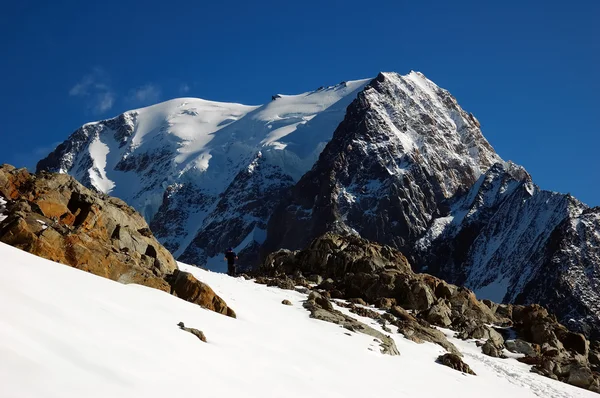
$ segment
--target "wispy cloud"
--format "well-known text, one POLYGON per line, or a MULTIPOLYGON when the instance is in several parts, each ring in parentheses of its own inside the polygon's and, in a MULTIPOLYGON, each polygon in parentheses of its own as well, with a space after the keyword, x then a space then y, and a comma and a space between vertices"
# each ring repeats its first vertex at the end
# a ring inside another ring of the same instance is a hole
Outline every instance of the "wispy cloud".
POLYGON ((182 83, 179 89, 179 93, 182 94, 187 94, 190 90, 190 88, 188 84, 186 83, 182 83))
POLYGON ((101 67, 94 67, 90 73, 85 76, 69 90, 69 96, 84 98, 86 102, 87 107, 97 114, 103 113, 111 109, 115 102, 116 96, 109 83, 110 80, 108 75, 101 67))
POLYGON ((130 101, 138 105, 146 105, 155 103, 159 101, 161 95, 161 91, 159 87, 153 84, 146 84, 146 85, 139 87, 135 89, 131 90, 129 97, 130 101))

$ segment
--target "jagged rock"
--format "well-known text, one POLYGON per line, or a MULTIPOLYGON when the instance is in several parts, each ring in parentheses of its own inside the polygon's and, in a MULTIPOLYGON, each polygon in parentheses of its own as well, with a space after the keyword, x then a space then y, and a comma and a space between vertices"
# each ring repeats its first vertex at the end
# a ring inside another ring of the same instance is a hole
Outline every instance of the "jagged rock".
POLYGON ((0 170, 0 195, 8 200, 6 211, 7 218, 0 229, 0 241, 42 257, 124 283, 138 283, 169 292, 169 285, 163 278, 177 268, 174 258, 149 232, 147 223, 137 212, 119 199, 101 195, 89 190, 67 175, 44 173, 32 175, 25 170, 2 166, 0 170))
POLYGON ((337 324, 351 331, 363 333, 374 337, 380 341, 381 351, 383 354, 396 355, 400 354, 393 339, 365 324, 360 322, 355 319, 345 315, 334 309, 331 303, 327 298, 314 291, 312 291, 303 305, 310 311, 311 317, 317 319, 337 324))
POLYGON ((381 316, 378 312, 359 306, 352 304, 349 308, 351 312, 352 312, 360 316, 367 317, 373 319, 378 320, 382 317, 381 316))
POLYGON ((348 300, 352 303, 367 306, 367 303, 361 298, 351 298, 348 300))
POLYGON ((490 339, 489 338, 482 346, 482 352, 487 355, 493 357, 501 358, 505 358, 505 357, 502 352, 502 348, 496 345, 495 342, 490 339))
POLYGON ((447 353, 438 357, 437 362, 442 364, 451 368, 467 374, 476 375, 467 364, 463 362, 461 358, 457 355, 451 353, 447 353))
POLYGON ((374 303, 377 308, 388 310, 392 308, 392 307, 396 305, 396 300, 392 298, 382 297, 378 299, 374 301, 374 303))
POLYGON ((532 357, 536 356, 540 354, 540 345, 534 345, 525 341, 520 339, 510 340, 505 341, 505 345, 508 350, 514 353, 521 353, 526 355, 532 357))
POLYGON ((264 284, 272 288, 272 286, 287 290, 296 290, 296 282, 290 278, 284 275, 285 276, 279 276, 271 278, 269 277, 260 276, 255 279, 255 283, 264 284))
POLYGON ((286 299, 281 302, 283 303, 281 304, 290 306, 293 304, 288 300, 286 299))
POLYGON ((591 370, 587 367, 583 366, 579 366, 571 369, 567 381, 568 383, 582 388, 588 388, 594 384, 595 379, 593 374, 591 370))
POLYGON ((179 322, 178 327, 179 325, 180 329, 188 332, 194 335, 200 339, 202 341, 206 343, 207 341, 206 337, 202 331, 198 330, 199 329, 185 327, 184 323, 183 322, 179 322))
POLYGON ((451 314, 451 310, 442 302, 438 302, 434 305, 421 316, 430 323, 439 326, 446 327, 451 326, 452 322, 450 318, 451 314))
POLYGON ((408 304, 410 309, 421 310, 427 310, 433 305, 435 301, 435 297, 429 286, 428 286, 421 281, 418 281, 412 285, 411 290, 412 295, 411 296, 412 300, 408 304))
POLYGON ((491 340, 492 344, 497 347, 503 347, 504 343, 504 339, 501 334, 492 328, 488 326, 484 325, 478 325, 470 329, 466 329, 457 335, 462 339, 476 339, 491 340))
POLYGON ((390 311, 393 315, 397 317, 399 320, 404 321, 416 322, 416 320, 413 315, 411 315, 408 311, 403 308, 399 306, 393 306, 390 311))
POLYGON ((204 308, 235 318, 236 314, 208 285, 197 280, 191 273, 175 270, 173 274, 169 279, 172 294, 187 301, 197 304, 204 308))

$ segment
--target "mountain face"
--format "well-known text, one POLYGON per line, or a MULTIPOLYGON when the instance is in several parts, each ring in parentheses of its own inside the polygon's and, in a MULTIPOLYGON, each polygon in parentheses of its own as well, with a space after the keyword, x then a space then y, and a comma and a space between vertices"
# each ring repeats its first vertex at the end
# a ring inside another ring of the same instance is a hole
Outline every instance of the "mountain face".
POLYGON ((381 74, 363 90, 349 107, 347 114, 313 168, 287 193, 269 221, 265 253, 280 248, 299 249, 315 238, 328 231, 353 234, 401 249, 419 271, 425 271, 474 290, 478 296, 496 301, 525 304, 542 303, 556 313, 564 323, 589 335, 600 336, 598 274, 600 270, 600 257, 598 209, 591 209, 571 196, 542 190, 535 185, 524 168, 501 160, 482 135, 475 118, 461 109, 452 96, 417 73, 406 76, 381 74))
POLYGON ((266 236, 266 223, 282 192, 291 186, 312 166, 344 115, 346 107, 369 80, 341 82, 337 85, 294 96, 276 95, 270 103, 260 106, 220 103, 191 98, 177 99, 149 107, 127 112, 113 119, 87 124, 76 131, 51 154, 38 163, 37 169, 71 174, 87 186, 123 199, 143 214, 155 235, 175 256, 192 263, 205 264, 217 270, 222 268, 222 252, 229 246, 247 253, 246 259, 251 258, 266 236))
POLYGON ((522 167, 501 159, 486 140, 474 115, 464 111, 452 95, 415 71, 405 76, 394 73, 381 73, 375 79, 349 82, 294 96, 277 95, 263 107, 218 103, 189 98, 175 100, 129 112, 109 120, 84 125, 39 164, 37 168, 71 174, 88 186, 124 199, 143 214, 157 238, 181 260, 222 271, 221 252, 229 245, 242 254, 242 268, 258 264, 260 256, 281 248, 300 249, 325 232, 355 235, 402 250, 417 271, 424 271, 473 289, 481 298, 524 304, 540 302, 556 313, 562 322, 589 335, 600 336, 598 273, 600 265, 600 209, 591 209, 571 196, 541 190, 522 167))
POLYGON ((395 74, 381 74, 364 89, 348 109, 346 117, 312 169, 298 183, 272 217, 266 247, 271 250, 281 247, 298 249, 326 231, 343 232, 356 232, 365 238, 394 246, 409 254, 417 240, 426 232, 433 220, 446 212, 445 201, 459 192, 466 192, 490 166, 501 160, 483 136, 476 119, 461 109, 450 93, 436 86, 421 74, 414 72, 406 76, 395 74))

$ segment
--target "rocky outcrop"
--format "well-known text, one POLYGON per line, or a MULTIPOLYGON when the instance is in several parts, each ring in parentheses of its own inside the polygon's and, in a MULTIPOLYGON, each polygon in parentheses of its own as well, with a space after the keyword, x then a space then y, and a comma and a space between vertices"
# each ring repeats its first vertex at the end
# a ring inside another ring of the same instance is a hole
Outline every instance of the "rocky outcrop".
POLYGON ((177 268, 174 258, 152 235, 145 220, 133 209, 119 199, 98 194, 86 188, 67 175, 44 173, 33 175, 22 169, 17 170, 7 165, 0 167, 0 194, 8 200, 6 213, 7 217, 0 225, 0 241, 42 257, 93 273, 97 275, 125 283, 137 283, 167 291, 171 288, 163 278, 177 268))
POLYGON ((3 215, 0 219, 0 241, 11 245, 35 255, 123 283, 136 283, 165 291, 219 313, 235 317, 234 311, 206 285, 186 273, 179 271, 173 257, 153 236, 143 217, 121 200, 89 190, 66 174, 41 173, 34 175, 24 170, 3 164, 0 168, 0 197, 4 206, 3 215))
MULTIPOLYGON (((457 357, 462 355, 434 325, 454 330, 458 338, 476 340, 485 355, 506 359, 505 350, 526 354, 518 360, 533 365, 532 370, 548 377, 599 392, 600 374, 596 373, 600 366, 600 344, 588 340, 583 334, 572 331, 558 322, 557 318, 540 305, 526 305, 498 304, 489 300, 479 301, 472 291, 445 282, 430 275, 414 273, 404 256, 393 248, 367 241, 354 235, 342 236, 329 233, 314 240, 306 249, 298 251, 281 250, 268 256, 260 269, 273 286, 276 280, 288 281, 292 286, 306 281, 304 274, 311 275, 310 279, 322 281, 318 286, 308 285, 312 290, 309 308, 313 316, 341 324, 343 317, 336 313, 328 296, 350 301, 345 306, 358 315, 376 319, 386 331, 392 324, 408 339, 420 343, 426 341, 438 344, 457 357), (510 330, 518 339, 505 341, 504 335, 510 330), (371 305, 388 311, 382 314, 364 306, 371 305)), ((465 370, 460 363, 453 363, 458 369, 465 370)))
POLYGON ((171 286, 171 293, 176 296, 185 299, 185 300, 199 305, 204 308, 235 318, 236 314, 232 309, 228 307, 224 300, 219 297, 207 284, 199 281, 190 273, 177 270, 167 278, 171 286))
POLYGON ((323 296, 316 292, 311 292, 307 299, 303 305, 310 311, 311 317, 317 319, 337 324, 351 331, 366 334, 375 338, 380 343, 382 354, 395 355, 400 355, 393 339, 365 324, 334 309, 332 304, 327 297, 323 296))
POLYGON ((417 312, 420 318, 433 323, 439 322, 440 326, 448 326, 465 318, 476 319, 482 322, 502 324, 506 322, 506 318, 495 314, 487 305, 477 299, 471 291, 451 285, 430 275, 414 273, 405 257, 398 251, 388 246, 380 245, 352 235, 342 236, 329 233, 316 239, 304 250, 293 252, 285 250, 278 251, 268 256, 259 270, 266 276, 280 275, 278 279, 291 279, 289 275, 299 272, 306 275, 317 274, 324 280, 318 287, 332 292, 332 296, 339 295, 345 298, 358 298, 372 304, 387 300, 392 301, 403 308, 417 312))

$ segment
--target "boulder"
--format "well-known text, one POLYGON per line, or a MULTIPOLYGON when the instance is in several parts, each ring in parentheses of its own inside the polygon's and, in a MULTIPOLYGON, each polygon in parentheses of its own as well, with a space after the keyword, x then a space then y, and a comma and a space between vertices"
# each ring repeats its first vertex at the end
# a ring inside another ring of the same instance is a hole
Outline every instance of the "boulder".
POLYGON ((361 305, 365 306, 369 305, 361 298, 352 298, 348 300, 352 303, 361 305))
POLYGON ((461 358, 457 355, 448 353, 438 357, 437 362, 441 364, 449 367, 455 370, 472 375, 476 375, 467 364, 463 362, 461 358))
POLYGON ((381 297, 376 300, 375 301, 375 306, 380 309, 388 310, 392 308, 392 307, 396 305, 396 300, 392 298, 381 297))
POLYGON ((513 340, 509 340, 505 341, 505 345, 508 350, 514 353, 519 353, 524 354, 527 356, 534 357, 540 354, 540 346, 532 344, 520 339, 513 340))
POLYGON ((571 369, 568 376, 567 383, 583 388, 588 388, 593 385, 595 381, 593 373, 588 367, 584 366, 578 366, 571 369))
POLYGON ((289 300, 285 299, 282 302, 283 305, 286 305, 291 306, 292 304, 289 300))
POLYGON ((197 304, 204 308, 235 318, 236 314, 232 309, 228 307, 224 300, 219 297, 208 285, 198 280, 190 273, 176 270, 169 279, 172 294, 187 301, 197 304))
POLYGON ((439 301, 434 305, 421 316, 430 323, 438 326, 445 327, 451 326, 452 322, 450 318, 451 314, 451 311, 444 302, 439 301))
POLYGON ((178 325, 180 329, 188 332, 194 335, 203 342, 207 343, 207 341, 206 337, 202 331, 198 330, 199 329, 185 327, 185 326, 183 322, 179 322, 178 325))
POLYGON ((502 352, 502 348, 498 346, 490 339, 489 338, 482 346, 482 352, 486 355, 493 357, 501 358, 505 358, 505 357, 502 352))

